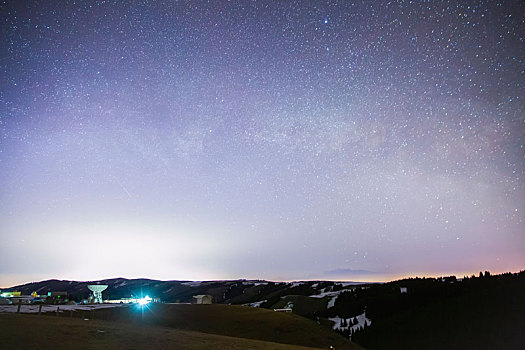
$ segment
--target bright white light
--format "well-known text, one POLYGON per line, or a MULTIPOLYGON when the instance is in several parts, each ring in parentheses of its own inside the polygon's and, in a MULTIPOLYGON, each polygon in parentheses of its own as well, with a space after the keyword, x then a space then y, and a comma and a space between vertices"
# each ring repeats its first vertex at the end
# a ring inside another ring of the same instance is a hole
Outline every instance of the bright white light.
POLYGON ((152 300, 152 298, 148 296, 146 296, 143 298, 138 299, 138 302, 140 306, 145 305, 151 302, 152 300))

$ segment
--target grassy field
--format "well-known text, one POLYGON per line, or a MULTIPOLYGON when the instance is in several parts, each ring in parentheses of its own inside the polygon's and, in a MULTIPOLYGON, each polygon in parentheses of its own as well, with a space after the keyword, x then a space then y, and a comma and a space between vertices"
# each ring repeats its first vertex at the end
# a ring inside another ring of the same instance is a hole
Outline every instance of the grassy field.
MULTIPOLYGON (((91 312, 64 313, 59 316, 17 315, 0 314, 0 336, 3 344, 13 344, 13 348, 46 348, 44 344, 53 343, 66 344, 63 348, 97 349, 118 347, 129 349, 140 349, 150 342, 158 349, 170 348, 185 349, 276 349, 285 348, 294 349, 298 347, 327 349, 332 346, 339 350, 344 349, 348 350, 360 348, 339 335, 311 320, 289 313, 280 313, 269 310, 240 306, 216 305, 161 304, 153 304, 142 312, 135 307, 128 307, 98 310, 91 312)), ((48 348, 59 349, 56 345, 48 348)))
POLYGON ((15 349, 39 349, 43 350, 88 349, 183 349, 191 350, 210 349, 224 349, 283 350, 316 349, 307 347, 280 344, 258 340, 237 338, 189 331, 178 330, 165 327, 131 324, 98 320, 85 320, 77 318, 29 315, 0 314, 0 348, 8 350, 15 349))
POLYGON ((271 310, 221 304, 207 305, 167 304, 154 304, 143 315, 130 308, 123 317, 133 321, 193 331, 281 343, 324 348, 335 346, 339 349, 355 349, 354 345, 338 334, 310 320, 291 313, 279 313, 271 310))

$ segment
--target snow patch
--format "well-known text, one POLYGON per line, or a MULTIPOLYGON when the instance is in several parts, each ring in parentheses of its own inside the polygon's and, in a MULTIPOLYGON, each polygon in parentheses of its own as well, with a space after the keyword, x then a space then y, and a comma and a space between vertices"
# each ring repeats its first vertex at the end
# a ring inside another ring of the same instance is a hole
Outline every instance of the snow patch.
POLYGON ((186 282, 180 283, 183 285, 193 287, 199 286, 204 282, 200 281, 189 281, 191 282, 186 282))
POLYGON ((267 301, 268 300, 261 300, 263 301, 252 302, 254 303, 243 304, 246 306, 252 307, 259 308, 261 304, 267 301))
POLYGON ((337 283, 344 287, 353 286, 364 284, 363 282, 340 282, 342 283, 337 283))
POLYGON ((288 309, 293 310, 293 307, 294 305, 292 301, 290 301, 282 308, 284 309, 288 309))
POLYGON ((245 285, 254 285, 252 286, 267 285, 268 283, 269 282, 248 281, 243 281, 242 284, 245 285))
POLYGON ((350 326, 350 323, 353 318, 353 317, 344 319, 346 324, 348 326, 341 326, 341 322, 343 318, 338 317, 328 318, 329 320, 334 322, 334 324, 332 328, 335 330, 345 330, 349 329, 353 332, 362 327, 365 325, 365 321, 367 322, 367 326, 371 325, 372 321, 365 316, 365 312, 363 312, 363 313, 355 317, 357 320, 357 324, 350 326))
POLYGON ((328 301, 327 308, 331 308, 334 307, 336 299, 337 299, 339 295, 335 295, 329 302, 328 301))
POLYGON ((333 291, 326 292, 322 292, 319 294, 311 295, 308 297, 315 298, 323 298, 327 296, 332 296, 330 297, 337 296, 342 292, 345 290, 340 290, 342 291, 338 291, 332 292, 333 291))

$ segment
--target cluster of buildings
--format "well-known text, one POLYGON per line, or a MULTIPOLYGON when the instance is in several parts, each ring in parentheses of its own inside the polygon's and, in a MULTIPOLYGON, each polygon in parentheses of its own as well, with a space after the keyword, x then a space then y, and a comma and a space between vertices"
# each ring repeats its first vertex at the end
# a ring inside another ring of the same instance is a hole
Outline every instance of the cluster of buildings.
MULTIPOLYGON (((49 304, 53 305, 68 304, 78 304, 75 302, 70 300, 67 292, 48 292, 47 294, 39 295, 36 291, 28 295, 22 295, 20 291, 2 292, 0 290, 0 305, 19 304, 49 304)), ((81 301, 80 304, 96 304, 100 303, 119 304, 140 304, 142 305, 150 303, 160 302, 160 298, 152 298, 148 296, 142 297, 134 297, 115 299, 102 299, 102 291, 106 288, 95 288, 91 286, 89 289, 94 293, 89 298, 81 301)), ((210 295, 195 295, 192 299, 192 304, 213 304, 213 297, 210 295)))
POLYGON ((22 295, 20 291, 14 291, 10 292, 0 292, 0 304, 6 305, 13 304, 37 304, 41 303, 50 304, 66 304, 70 302, 67 292, 49 292, 43 295, 39 295, 36 291, 28 295, 22 295))

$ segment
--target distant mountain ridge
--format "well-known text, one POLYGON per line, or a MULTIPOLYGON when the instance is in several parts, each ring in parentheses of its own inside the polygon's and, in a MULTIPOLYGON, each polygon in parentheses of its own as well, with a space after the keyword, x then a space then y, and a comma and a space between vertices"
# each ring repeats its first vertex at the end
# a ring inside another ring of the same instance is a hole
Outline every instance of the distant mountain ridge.
POLYGON ((7 289, 20 291, 24 294, 37 293, 44 294, 50 291, 67 291, 71 300, 82 300, 89 295, 88 284, 98 283, 110 286, 104 293, 104 299, 146 295, 159 298, 164 302, 190 302, 195 294, 212 294, 215 303, 239 305, 271 309, 292 309, 293 313, 309 318, 320 324, 332 329, 367 349, 490 349, 521 349, 525 341, 525 271, 495 275, 486 272, 479 275, 458 279, 454 276, 434 278, 411 278, 385 283, 363 283, 322 281, 280 282, 256 280, 200 281, 161 281, 146 279, 132 279, 118 278, 87 282, 51 280, 25 284, 7 289))
POLYGON ((191 302, 193 295, 206 294, 212 295, 215 303, 240 304, 247 304, 271 300, 276 300, 287 295, 318 295, 328 290, 351 290, 357 285, 362 285, 367 283, 352 282, 309 281, 299 282, 277 282, 261 280, 243 280, 191 281, 164 281, 141 278, 141 279, 114 278, 94 281, 74 281, 54 279, 24 284, 4 289, 4 291, 20 291, 24 294, 30 294, 35 291, 39 294, 47 294, 47 292, 67 292, 71 300, 79 301, 88 297, 91 293, 87 286, 91 284, 105 284, 109 286, 103 294, 104 299, 118 299, 127 297, 148 295, 159 298, 164 302, 191 302))

